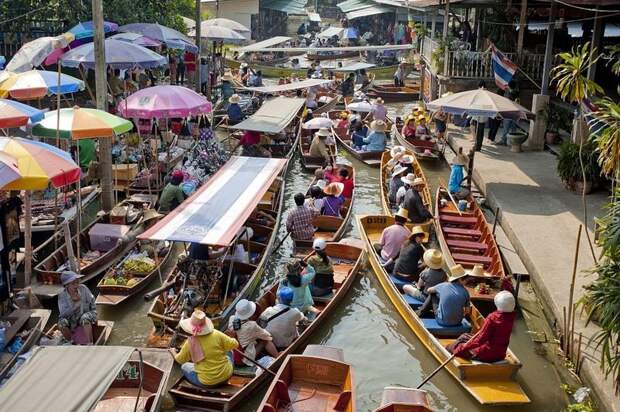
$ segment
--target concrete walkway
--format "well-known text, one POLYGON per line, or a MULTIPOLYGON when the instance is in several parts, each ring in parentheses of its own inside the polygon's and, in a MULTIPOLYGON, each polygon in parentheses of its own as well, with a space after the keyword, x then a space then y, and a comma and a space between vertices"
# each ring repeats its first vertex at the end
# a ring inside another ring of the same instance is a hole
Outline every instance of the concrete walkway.
MULTIPOLYGON (((595 193, 587 196, 588 221, 584 222, 581 196, 565 189, 556 172, 557 159, 552 154, 545 152, 512 153, 506 146, 493 146, 485 139, 482 151, 475 154, 473 180, 485 195, 489 206, 493 208, 500 208, 500 223, 531 276, 531 281, 549 318, 555 320, 556 330, 562 326, 563 308, 568 308, 570 287, 578 227, 585 223, 593 241, 594 216, 604 215, 601 207, 607 200, 606 193, 595 193)), ((594 392, 601 410, 620 411, 620 397, 615 396, 611 379, 605 380, 598 364, 599 356, 592 347, 585 347, 588 339, 600 329, 595 325, 585 325, 585 316, 581 318, 578 311, 575 326, 575 333, 583 332, 585 359, 580 376, 594 392)), ((585 272, 595 264, 584 233, 582 233, 575 290, 575 303, 584 293, 583 287, 593 281, 593 276, 585 272)), ((467 153, 473 145, 472 137, 463 133, 460 128, 452 127, 447 135, 454 151, 461 146, 467 153)))

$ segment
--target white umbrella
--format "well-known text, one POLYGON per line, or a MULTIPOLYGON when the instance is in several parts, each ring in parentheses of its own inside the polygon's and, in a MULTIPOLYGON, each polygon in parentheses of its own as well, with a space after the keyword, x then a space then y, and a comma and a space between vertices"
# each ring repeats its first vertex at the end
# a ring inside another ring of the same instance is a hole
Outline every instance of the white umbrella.
MULTIPOLYGON (((201 26, 201 38, 207 39, 211 41, 220 41, 232 43, 236 43, 245 42, 246 38, 237 32, 233 30, 224 27, 216 26, 201 26)), ((195 36, 195 30, 190 31, 190 36, 195 36)))
POLYGON ((225 18, 215 18, 211 19, 201 22, 201 30, 205 30, 206 27, 210 27, 214 26, 226 28, 235 31, 239 33, 249 33, 252 31, 245 26, 235 21, 225 18))
POLYGON ((181 17, 184 23, 187 28, 187 31, 190 31, 196 28, 196 24, 195 20, 182 16, 181 17))
POLYGON ((311 129, 309 130, 324 128, 332 128, 334 125, 332 121, 332 120, 327 117, 324 117, 320 116, 322 117, 317 117, 312 119, 308 121, 303 124, 303 129, 311 129))
POLYGON ((364 101, 358 101, 360 102, 349 103, 351 104, 347 105, 347 109, 352 111, 359 112, 368 112, 372 111, 373 107, 373 106, 370 102, 364 101))
POLYGON ((28 71, 43 64, 44 60, 55 50, 67 47, 74 38, 72 33, 65 33, 65 34, 53 37, 42 37, 34 40, 23 45, 6 66, 5 69, 10 72, 19 73, 28 71))
POLYGON ((448 95, 427 103, 427 108, 431 111, 436 111, 440 110, 451 114, 462 115, 496 117, 499 113, 502 117, 515 118, 522 118, 532 113, 529 110, 507 98, 491 92, 483 88, 448 95))

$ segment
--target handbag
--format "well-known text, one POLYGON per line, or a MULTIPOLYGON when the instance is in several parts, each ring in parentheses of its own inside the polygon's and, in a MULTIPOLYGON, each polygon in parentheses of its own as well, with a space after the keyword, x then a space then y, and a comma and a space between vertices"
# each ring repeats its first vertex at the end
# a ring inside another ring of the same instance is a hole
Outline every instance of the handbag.
POLYGON ((290 307, 286 307, 286 308, 279 312, 266 319, 259 318, 257 322, 258 323, 260 327, 265 328, 269 323, 269 322, 283 314, 287 312, 291 309, 290 307))

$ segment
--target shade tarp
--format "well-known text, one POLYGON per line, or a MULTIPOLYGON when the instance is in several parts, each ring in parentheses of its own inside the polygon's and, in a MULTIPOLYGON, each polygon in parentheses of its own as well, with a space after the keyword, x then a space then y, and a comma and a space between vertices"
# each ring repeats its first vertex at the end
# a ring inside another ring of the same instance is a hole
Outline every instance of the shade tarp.
POLYGON ((345 30, 341 27, 329 27, 318 34, 317 37, 322 38, 330 38, 334 36, 336 36, 340 37, 342 33, 345 30))
POLYGON ((257 158, 252 157, 233 157, 195 193, 146 232, 138 236, 141 239, 176 241, 225 246, 230 244, 280 172, 286 164, 286 159, 257 158))
POLYGON ((515 118, 523 118, 532 113, 525 108, 507 98, 491 92, 486 89, 476 89, 449 95, 427 103, 427 108, 432 111, 442 110, 447 113, 460 115, 496 117, 499 113, 502 117, 515 118))
POLYGON ((333 81, 326 79, 306 79, 306 80, 288 83, 286 84, 270 86, 262 87, 247 87, 243 89, 246 90, 261 93, 276 93, 300 89, 304 89, 310 87, 319 86, 325 84, 331 83, 333 81))
POLYGON ((259 49, 269 48, 270 47, 287 42, 287 41, 291 40, 291 37, 283 36, 276 36, 244 47, 238 48, 237 51, 241 53, 248 52, 252 52, 259 49))
POLYGON ((382 6, 374 5, 376 6, 371 6, 346 13, 347 19, 352 20, 358 18, 387 13, 396 11, 393 7, 382 6))
POLYGON ((387 45, 365 46, 328 47, 282 47, 258 48, 250 51, 255 52, 285 52, 292 53, 325 51, 341 52, 350 51, 367 51, 371 50, 375 51, 394 50, 409 50, 415 47, 411 44, 400 44, 398 45, 387 45))
POLYGON ((284 129, 296 116, 305 103, 305 99, 284 97, 281 96, 265 102, 253 115, 236 125, 230 127, 231 129, 256 131, 270 134, 278 133, 284 129))
POLYGON ((307 11, 307 15, 310 21, 315 22, 320 22, 322 21, 320 16, 319 13, 311 12, 312 11, 307 11))
POLYGON ((338 68, 332 69, 335 72, 353 72, 364 69, 365 70, 377 66, 374 64, 362 62, 358 62, 349 65, 338 68))
POLYGON ((307 0, 264 0, 259 3, 261 8, 269 9, 283 12, 289 14, 303 15, 306 14, 305 5, 306 7, 307 0))
POLYGON ((346 13, 355 10, 360 9, 371 6, 375 3, 373 1, 363 0, 348 0, 337 4, 337 6, 342 12, 346 13))
POLYGON ((134 348, 119 346, 42 346, 33 348, 33 354, 23 365, 16 375, 9 379, 0 392, 0 404, 4 411, 26 411, 30 412, 59 411, 86 412, 92 410, 108 389, 133 352, 134 348))

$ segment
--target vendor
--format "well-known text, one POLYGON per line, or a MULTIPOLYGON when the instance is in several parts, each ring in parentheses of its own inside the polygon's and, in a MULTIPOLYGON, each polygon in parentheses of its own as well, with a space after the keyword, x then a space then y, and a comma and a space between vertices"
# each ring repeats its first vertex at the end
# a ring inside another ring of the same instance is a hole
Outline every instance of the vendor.
POLYGON ((227 110, 228 122, 229 125, 234 125, 240 122, 244 119, 244 114, 239 104, 241 101, 241 97, 235 93, 229 99, 229 106, 227 110))
POLYGON ((184 176, 182 171, 178 170, 174 170, 171 175, 170 181, 164 188, 161 195, 159 205, 159 212, 169 212, 173 210, 185 200, 185 195, 180 185, 183 181, 184 176))
POLYGON ((61 282, 65 289, 58 296, 58 302, 59 314, 58 327, 66 340, 78 344, 93 344, 93 327, 97 322, 97 317, 95 299, 88 287, 80 283, 79 279, 83 277, 72 271, 66 271, 61 274, 61 282))
POLYGON ((223 247, 216 249, 211 250, 208 244, 204 244, 192 242, 189 247, 189 258, 196 260, 206 261, 206 260, 219 258, 225 254, 228 248, 223 247))

